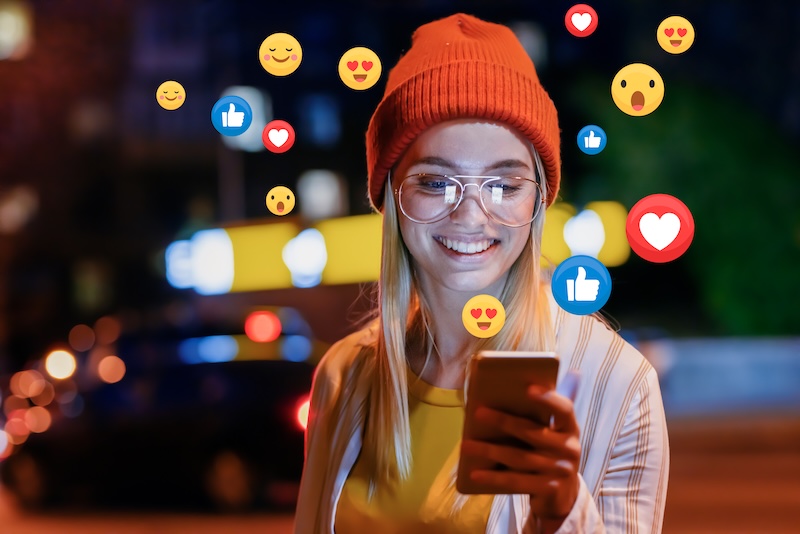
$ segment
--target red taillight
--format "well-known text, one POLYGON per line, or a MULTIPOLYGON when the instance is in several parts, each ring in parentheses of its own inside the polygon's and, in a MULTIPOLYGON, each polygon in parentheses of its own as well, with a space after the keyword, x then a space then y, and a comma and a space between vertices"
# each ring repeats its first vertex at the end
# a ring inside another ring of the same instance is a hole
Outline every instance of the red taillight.
POLYGON ((244 327, 246 335, 254 342, 270 342, 275 340, 281 335, 281 322, 277 315, 270 311, 257 311, 252 313, 247 317, 244 327))
POLYGON ((297 410, 297 421, 300 427, 305 431, 307 427, 309 410, 310 404, 310 399, 307 397, 301 401, 297 410))

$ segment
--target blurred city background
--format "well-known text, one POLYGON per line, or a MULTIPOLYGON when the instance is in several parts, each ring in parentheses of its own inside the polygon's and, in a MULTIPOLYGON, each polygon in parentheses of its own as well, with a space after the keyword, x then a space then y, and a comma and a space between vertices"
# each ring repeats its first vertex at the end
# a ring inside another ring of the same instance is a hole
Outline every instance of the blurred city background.
POLYGON ((565 28, 564 14, 575 2, 432 0, 268 3, 238 1, 0 0, 0 497, 0 531, 12 533, 289 532, 302 461, 305 402, 315 364, 330 344, 350 332, 371 303, 371 283, 377 274, 380 226, 366 199, 365 131, 389 73, 420 24, 461 11, 511 26, 527 50, 560 114, 564 179, 558 201, 548 212, 544 253, 553 264, 579 252, 593 255, 608 265, 614 284, 605 312, 658 369, 671 432, 672 464, 664 533, 800 533, 800 39, 800 4, 787 0, 673 1, 597 0, 598 28, 589 38, 575 38, 565 28), (654 192, 674 195, 690 207, 696 226, 693 244, 680 259, 664 264, 648 263, 629 251, 624 216, 637 201, 654 192), (667 90, 661 107, 646 117, 630 117, 615 107, 609 83, 621 66, 646 62, 660 72, 667 90), (343 85, 336 71, 340 56, 355 45, 371 48, 383 62, 382 78, 373 88, 358 92, 343 85), (302 64, 291 76, 273 77, 258 62, 258 48, 268 34, 290 32, 303 46, 302 64), (254 108, 253 126, 241 137, 221 137, 211 124, 210 109, 222 95, 242 95, 254 108), (697 39, 687 53, 669 55, 655 42, 656 27, 669 15, 682 15, 694 25, 697 39), (284 154, 265 151, 260 130, 274 118, 293 124, 297 142, 284 154), (265 194, 277 184, 291 187, 298 201, 293 213, 279 218, 266 210, 265 194), (577 149, 576 134, 587 123, 602 126, 609 138, 604 152, 591 157, 577 149), (174 112, 160 108, 153 95, 163 81, 178 80, 186 90, 185 104, 174 112))

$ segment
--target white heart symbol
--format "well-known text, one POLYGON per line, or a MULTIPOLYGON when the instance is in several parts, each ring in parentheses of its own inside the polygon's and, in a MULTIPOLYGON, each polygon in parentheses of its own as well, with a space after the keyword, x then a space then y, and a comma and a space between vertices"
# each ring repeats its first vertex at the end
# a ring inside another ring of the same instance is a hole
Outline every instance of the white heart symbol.
POLYGON ((287 129, 271 129, 268 133, 268 137, 271 142, 277 147, 281 147, 288 140, 289 134, 287 129))
POLYGON ((649 212, 642 216, 639 222, 639 228, 642 235, 648 243, 656 249, 660 251, 670 245, 675 239, 679 233, 681 225, 681 221, 677 215, 673 213, 666 213, 659 218, 655 213, 649 212))
POLYGON ((578 14, 580 13, 575 12, 571 17, 571 21, 575 28, 579 31, 583 31, 591 24, 592 18, 591 14, 587 12, 578 14))

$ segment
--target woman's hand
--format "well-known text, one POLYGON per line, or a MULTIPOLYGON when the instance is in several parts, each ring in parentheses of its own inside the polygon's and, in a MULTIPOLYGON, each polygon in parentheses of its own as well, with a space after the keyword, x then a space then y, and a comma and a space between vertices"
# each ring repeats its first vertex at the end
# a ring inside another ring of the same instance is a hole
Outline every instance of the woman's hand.
POLYGON ((528 447, 508 446, 473 440, 465 440, 462 444, 462 454, 482 457, 505 466, 507 470, 477 470, 472 473, 473 480, 489 485, 499 494, 529 494, 532 513, 552 527, 546 530, 555 530, 569 513, 577 498, 580 487, 578 473, 581 451, 578 425, 575 417, 573 403, 577 377, 568 377, 572 391, 568 392, 569 397, 554 391, 545 392, 537 386, 532 386, 528 392, 530 401, 553 415, 549 428, 535 421, 485 407, 478 407, 475 415, 477 419, 524 443, 528 447))

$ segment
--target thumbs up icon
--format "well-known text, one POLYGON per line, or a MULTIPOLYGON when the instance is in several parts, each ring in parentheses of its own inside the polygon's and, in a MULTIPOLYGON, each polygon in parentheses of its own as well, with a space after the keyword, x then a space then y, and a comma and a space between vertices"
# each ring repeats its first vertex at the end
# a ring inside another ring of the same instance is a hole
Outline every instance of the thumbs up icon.
POLYGON ((237 128, 242 126, 244 120, 245 112, 236 112, 234 103, 230 102, 229 109, 227 112, 222 112, 222 123, 223 127, 237 128))
POLYGON ((211 109, 211 121, 215 129, 221 134, 225 136, 239 136, 249 129, 253 120, 253 110, 248 102, 242 98, 234 95, 220 97, 211 109))
POLYGON ((590 130, 588 136, 584 138, 584 142, 585 148, 590 149, 595 149, 599 148, 601 140, 600 136, 596 136, 593 130, 590 130))
POLYGON ((603 151, 607 142, 607 137, 605 131, 597 125, 587 125, 580 130, 577 137, 577 144, 579 149, 584 153, 590 155, 596 155, 603 151))
POLYGON ((600 279, 586 279, 586 269, 583 267, 578 267, 578 274, 576 279, 570 279, 566 280, 568 301, 573 302, 592 302, 596 300, 599 291, 600 279))

